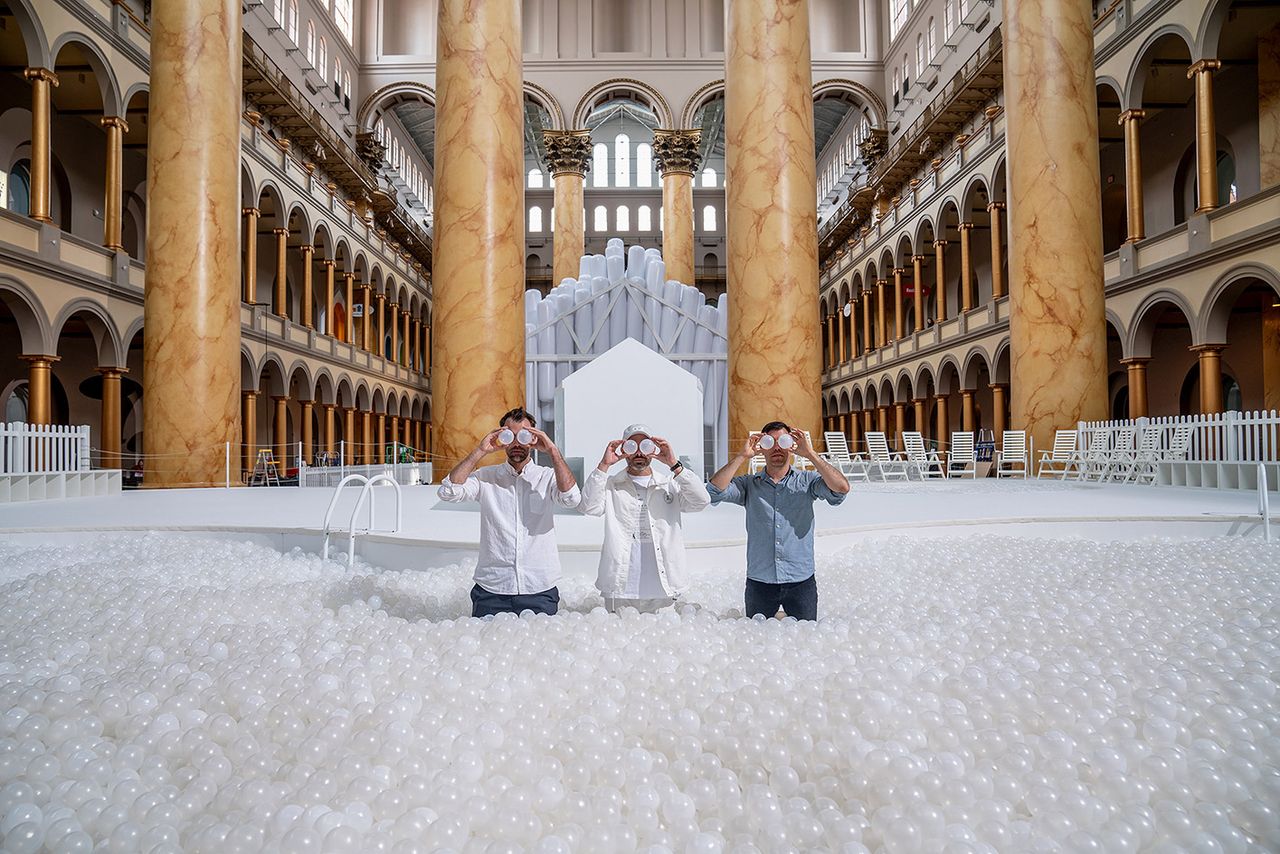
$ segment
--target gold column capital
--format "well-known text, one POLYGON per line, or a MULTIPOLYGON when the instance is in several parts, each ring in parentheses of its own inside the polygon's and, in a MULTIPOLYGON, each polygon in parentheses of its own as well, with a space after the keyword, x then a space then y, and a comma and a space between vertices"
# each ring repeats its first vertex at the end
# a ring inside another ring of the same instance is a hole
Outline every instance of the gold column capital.
POLYGON ((1226 349, 1227 345, 1218 343, 1209 343, 1205 344, 1193 345, 1188 348, 1190 352, 1200 355, 1219 355, 1226 349))
POLYGON ((932 245, 936 248, 934 249, 940 248, 945 249, 949 245, 949 241, 944 239, 934 240, 932 245))
POLYGON ((868 286, 861 291, 861 293, 865 299, 869 299, 873 292, 872 287, 868 286))
POLYGON ((988 204, 987 208, 988 212, 999 210, 1005 210, 1007 207, 1006 203, 997 201, 993 201, 988 204))
POLYGON ((287 395, 271 395, 271 400, 277 403, 287 403, 291 398, 287 395))
POLYGON ((241 391, 242 397, 249 399, 254 399, 258 396, 258 391, 250 389, 241 391))
POLYGON ((332 268, 336 266, 337 260, 333 259, 323 258, 325 259, 320 259, 319 263, 326 267, 332 268))
POLYGON ((653 157, 655 166, 660 174, 664 177, 669 174, 681 174, 694 175, 698 164, 701 135, 701 129, 676 130, 672 129, 654 129, 653 157))
POLYGON ((48 355, 34 354, 30 355, 24 354, 18 357, 20 360, 25 361, 35 367, 49 367, 54 363, 60 361, 60 357, 55 355, 48 355))
POLYGON ((919 254, 914 254, 916 255, 912 255, 910 260, 914 263, 922 263, 927 260, 927 256, 919 254))
POLYGON ((1119 362, 1127 367, 1144 367, 1151 361, 1151 357, 1130 357, 1120 359, 1119 362))
POLYGON ((1007 390, 1009 387, 1009 383, 990 383, 989 388, 993 390, 1007 390))
POLYGON ((905 267, 896 267, 892 269, 892 274, 896 277, 900 277, 906 274, 907 270, 905 267))
POLYGON ((1122 111, 1118 117, 1117 124, 1123 125, 1130 121, 1134 122, 1138 122, 1146 117, 1146 113, 1145 109, 1136 108, 1122 111))
POLYGON ((23 77, 29 81, 34 82, 45 82, 50 84, 56 88, 59 84, 59 79, 56 73, 51 69, 40 67, 28 67, 23 72, 23 77))
POLYGON ((277 227, 272 229, 272 233, 278 237, 281 236, 286 236, 286 237, 290 234, 290 230, 287 228, 281 227, 277 227))
POLYGON ((130 372, 124 367, 108 367, 100 366, 94 369, 105 377, 114 376, 119 377, 130 372))
POLYGON ((875 282, 876 287, 881 288, 888 286, 890 282, 888 279, 877 279, 875 282))
POLYGON ((975 224, 972 222, 960 222, 957 227, 961 232, 965 232, 969 231, 973 229, 975 224))
POLYGON ((311 244, 302 244, 297 247, 303 254, 310 254, 314 252, 315 246, 311 244))
POLYGON ((1211 73, 1220 70, 1222 64, 1220 60, 1211 58, 1207 58, 1198 61, 1189 66, 1186 73, 1187 78, 1190 79, 1198 74, 1205 73, 1211 73))
POLYGON ((944 402, 948 400, 950 396, 950 393, 938 393, 933 396, 935 401, 940 402, 944 402))
POLYGON ((99 119, 99 124, 105 128, 117 128, 126 134, 128 131, 128 125, 124 118, 116 116, 104 116, 99 119))
POLYGON ((591 131, 578 129, 565 131, 543 130, 543 137, 547 152, 547 164, 553 178, 562 175, 573 175, 584 177, 590 171, 592 150, 591 131))
POLYGON ((243 216, 259 217, 261 215, 261 211, 256 207, 246 207, 241 210, 243 216))

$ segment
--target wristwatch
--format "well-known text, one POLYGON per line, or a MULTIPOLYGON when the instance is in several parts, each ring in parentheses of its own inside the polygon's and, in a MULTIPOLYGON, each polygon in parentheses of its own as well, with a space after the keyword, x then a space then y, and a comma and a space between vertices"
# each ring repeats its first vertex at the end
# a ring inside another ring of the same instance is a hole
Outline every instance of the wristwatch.
POLYGON ((680 470, 684 467, 681 461, 677 460, 675 464, 670 469, 673 476, 678 474, 680 470))

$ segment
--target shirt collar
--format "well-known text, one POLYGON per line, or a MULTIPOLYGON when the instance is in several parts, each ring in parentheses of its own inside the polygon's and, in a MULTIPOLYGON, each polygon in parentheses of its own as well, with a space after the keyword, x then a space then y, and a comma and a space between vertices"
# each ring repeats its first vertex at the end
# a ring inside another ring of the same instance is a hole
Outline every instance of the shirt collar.
MULTIPOLYGON (((789 481, 797 472, 793 465, 789 467, 787 472, 781 480, 776 482, 778 486, 789 481)), ((772 479, 769 476, 766 469, 761 469, 755 476, 757 480, 773 483, 772 479)))

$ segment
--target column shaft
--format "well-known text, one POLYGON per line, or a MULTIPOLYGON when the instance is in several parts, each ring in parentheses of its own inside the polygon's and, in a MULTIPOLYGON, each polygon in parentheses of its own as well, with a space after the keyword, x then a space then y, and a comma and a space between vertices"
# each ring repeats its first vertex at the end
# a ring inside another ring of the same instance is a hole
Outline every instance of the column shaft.
POLYGON ((694 264, 694 231, 693 174, 684 172, 668 171, 661 176, 663 209, 662 238, 662 251, 668 278, 688 284, 693 284, 695 279, 694 264))
POLYGON ((945 273, 945 251, 948 244, 946 240, 934 241, 935 255, 935 276, 936 322, 940 324, 947 319, 948 312, 945 273))
POLYGON ((273 313, 281 317, 288 317, 287 288, 287 243, 290 232, 288 228, 276 228, 272 230, 276 238, 276 275, 273 292, 273 313))
POLYGON ((314 456, 314 442, 313 417, 314 401, 307 400, 301 402, 301 430, 302 456, 303 462, 309 465, 314 456))
POLYGON ((576 279, 579 275, 581 258, 585 251, 584 175, 574 172, 559 172, 553 176, 554 192, 553 196, 555 211, 553 227, 553 284, 557 284, 567 278, 576 279))
POLYGON ((1218 344, 1209 344, 1190 348, 1198 355, 1200 379, 1200 410, 1202 414, 1215 414, 1223 411, 1223 390, 1221 364, 1221 355, 1226 346, 1218 344))
POLYGON ((51 111, 51 87, 58 86, 58 79, 52 70, 44 68, 26 68, 24 75, 32 84, 31 110, 32 118, 29 212, 30 218, 43 222, 51 222, 51 141, 50 137, 51 111))
POLYGON ((1119 124, 1123 127, 1125 151, 1125 181, 1127 220, 1127 239, 1131 242, 1141 240, 1145 237, 1140 137, 1140 122, 1146 111, 1139 109, 1126 110, 1119 116, 1119 124))
POLYGON ((364 349, 371 352, 375 350, 373 343, 372 288, 367 284, 361 288, 362 300, 362 315, 361 342, 364 349))
POLYGON ((1003 212, 1005 208, 1005 204, 1001 202, 991 202, 988 207, 990 223, 992 293, 992 301, 1002 298, 1005 294, 1003 263, 1004 252, 1003 239, 1003 212))
POLYGON ((912 256, 913 294, 914 331, 918 333, 924 330, 923 287, 923 273, 922 268, 924 256, 916 254, 912 256))
POLYGON ((377 306, 377 347, 375 348, 378 355, 385 355, 383 349, 386 336, 385 318, 386 302, 385 294, 376 294, 375 299, 377 306))
POLYGON ((240 357, 239 246, 220 244, 239 234, 241 82, 241 6, 238 0, 194 0, 154 5, 151 21, 151 80, 148 146, 148 219, 143 376, 145 384, 144 431, 147 452, 160 462, 145 472, 147 486, 209 486, 225 484, 225 443, 238 438, 240 357))
POLYGON ((121 377, 125 370, 121 368, 101 368, 97 368, 103 379, 100 426, 101 467, 105 469, 118 469, 122 466, 120 458, 122 425, 121 412, 121 377))
POLYGON ((344 407, 342 411, 343 415, 343 437, 345 444, 344 458, 346 465, 354 465, 358 459, 359 443, 355 428, 355 409, 344 407))
POLYGON ((376 437, 375 450, 376 458, 378 463, 384 462, 386 458, 386 448, 387 444, 386 431, 386 417, 385 413, 377 413, 376 420, 376 437))
POLYGON ((1102 261, 1101 187, 1098 156, 1080 154, 1097 150, 1098 134, 1093 30, 1088 3, 1055 1, 1030 3, 1003 0, 1005 39, 1004 81, 1009 159, 1010 249, 1010 317, 1013 426, 1026 430, 1037 448, 1051 449, 1055 429, 1069 427, 1080 421, 1102 420, 1106 411, 1106 337, 1102 261), (1055 210, 1052 223, 1043 213, 1055 210))
POLYGON ((971 253, 971 233, 974 223, 962 222, 959 226, 961 241, 961 313, 970 311, 974 305, 971 253))
POLYGON ((334 337, 333 320, 335 279, 335 261, 326 258, 322 263, 325 268, 325 301, 323 313, 325 320, 323 332, 331 337, 334 337))
POLYGON ((863 306, 863 353, 869 353, 874 347, 872 335, 871 310, 871 290, 866 288, 863 292, 862 308, 863 306))
POLYGON ((885 288, 887 284, 887 280, 876 280, 877 325, 876 334, 876 342, 879 347, 885 346, 887 342, 886 337, 886 311, 885 288))
POLYGON ((257 426, 256 421, 257 403, 257 391, 242 391, 242 434, 243 468, 246 480, 253 470, 256 459, 257 426))
POLYGON ((826 365, 828 368, 833 367, 837 364, 836 358, 835 345, 836 336, 835 327, 835 315, 831 314, 826 317, 825 325, 826 329, 826 365))
POLYGON ((1007 429, 1008 425, 1006 413, 1007 409, 1007 400, 1006 396, 1007 384, 992 384, 990 388, 992 392, 992 415, 994 439, 998 448, 1002 448, 1003 438, 1003 432, 1007 429))
POLYGON ((841 364, 845 361, 846 343, 845 327, 843 313, 843 306, 839 306, 836 313, 833 317, 836 335, 835 344, 835 365, 841 364))
POLYGON ((1196 151, 1198 176, 1197 213, 1215 209, 1218 205, 1216 123, 1212 74, 1221 68, 1221 62, 1216 59, 1204 59, 1192 65, 1186 75, 1195 81, 1196 119, 1196 151))
POLYGON ((935 396, 936 410, 935 416, 936 420, 937 445, 940 452, 946 452, 949 448, 949 440, 948 407, 949 395, 940 394, 935 396))
POLYGON ((376 458, 376 449, 373 443, 372 426, 372 412, 363 410, 360 414, 361 426, 361 438, 362 452, 361 456, 366 465, 375 465, 379 462, 376 458))
POLYGON ((313 315, 313 263, 314 245, 305 244, 300 247, 302 257, 303 279, 301 315, 303 326, 309 329, 314 328, 313 315))
POLYGON ((345 284, 344 291, 344 298, 346 317, 345 339, 348 344, 355 345, 355 331, 356 319, 354 310, 355 298, 354 273, 344 273, 345 284))
POLYGON ((104 221, 104 246, 115 251, 123 249, 121 241, 121 225, 123 194, 122 178, 123 164, 123 135, 128 127, 122 118, 112 116, 100 119, 106 133, 105 180, 103 213, 104 221))
POLYGON ((744 440, 750 430, 781 416, 798 428, 814 431, 820 422, 820 340, 808 313, 818 300, 818 273, 813 110, 795 106, 812 104, 812 74, 807 3, 791 0, 732 0, 726 7, 726 221, 728 228, 728 288, 737 301, 729 317, 730 445, 744 440))
POLYGON ((894 341, 902 340, 905 336, 905 322, 903 276, 906 268, 894 268, 893 273, 894 297, 894 341))
POLYGON ((260 211, 255 207, 241 209, 245 220, 244 242, 243 246, 244 268, 242 276, 242 288, 241 301, 246 302, 256 302, 257 266, 257 233, 260 211))
POLYGON ((37 355, 30 356, 24 355, 19 358, 28 363, 28 384, 27 423, 32 424, 47 425, 52 423, 51 398, 51 384, 52 364, 59 360, 57 356, 37 355))
POLYGON ((975 420, 974 392, 969 390, 961 390, 962 402, 962 431, 967 432, 974 432, 976 428, 975 420))
POLYGON ((927 428, 925 407, 926 403, 926 398, 913 399, 913 406, 914 422, 915 430, 926 436, 928 432, 927 428))
POLYGON ((903 449, 903 442, 902 435, 905 430, 905 424, 906 402, 896 402, 894 405, 894 436, 891 438, 893 446, 899 450, 903 449))
POLYGON ((1128 379, 1128 418, 1133 419, 1148 417, 1147 372, 1148 358, 1130 358, 1121 360, 1122 364, 1126 366, 1128 379))
POLYGON ((410 316, 407 310, 402 309, 401 314, 402 328, 401 335, 402 345, 399 349, 399 361, 401 365, 407 367, 409 364, 410 340, 410 316))
POLYGON ((287 421, 288 413, 287 406, 289 398, 285 396, 272 396, 275 404, 273 422, 273 437, 275 464, 281 477, 285 476, 288 467, 289 449, 287 438, 287 421))
POLYGON ((323 442, 325 453, 332 455, 336 451, 335 424, 335 411, 336 407, 332 404, 323 404, 322 407, 324 411, 323 436, 323 442))
POLYGON ((438 339, 443 369, 436 380, 435 399, 442 417, 442 454, 449 459, 460 459, 473 449, 497 414, 524 400, 524 160, 521 14, 518 3, 476 3, 471 0, 442 0, 439 4, 435 175, 436 180, 434 269, 435 310, 448 319, 438 339))

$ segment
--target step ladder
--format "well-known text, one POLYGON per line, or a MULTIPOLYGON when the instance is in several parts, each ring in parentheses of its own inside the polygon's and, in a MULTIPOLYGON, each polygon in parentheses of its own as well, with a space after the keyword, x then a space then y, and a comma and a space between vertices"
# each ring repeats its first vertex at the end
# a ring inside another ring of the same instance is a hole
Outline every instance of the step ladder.
POLYGON ((272 450, 267 449, 259 449, 249 483, 250 486, 280 486, 280 481, 272 450))

